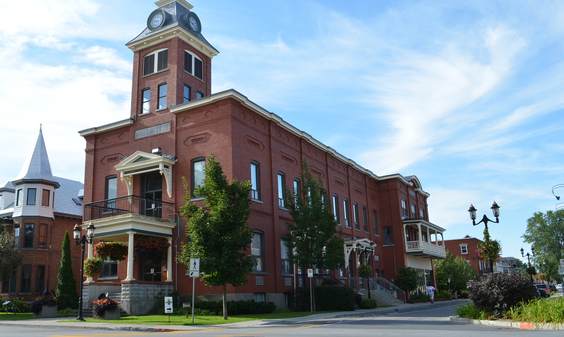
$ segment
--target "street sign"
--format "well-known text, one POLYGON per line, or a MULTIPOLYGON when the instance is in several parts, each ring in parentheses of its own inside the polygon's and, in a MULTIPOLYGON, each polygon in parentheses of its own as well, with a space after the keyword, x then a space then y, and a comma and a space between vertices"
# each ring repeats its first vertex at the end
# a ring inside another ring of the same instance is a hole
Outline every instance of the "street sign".
POLYGON ((560 259, 560 265, 564 265, 564 259, 560 259))
POLYGON ((313 278, 313 269, 309 269, 307 270, 308 276, 308 278, 313 278))
POLYGON ((564 275, 564 265, 560 265, 559 268, 558 272, 560 276, 561 275, 564 275))
POLYGON ((166 297, 164 298, 165 304, 165 313, 170 314, 174 313, 173 312, 173 298, 171 297, 166 297))
POLYGON ((190 261, 190 269, 189 276, 194 278, 199 277, 200 268, 200 258, 191 258, 190 261))

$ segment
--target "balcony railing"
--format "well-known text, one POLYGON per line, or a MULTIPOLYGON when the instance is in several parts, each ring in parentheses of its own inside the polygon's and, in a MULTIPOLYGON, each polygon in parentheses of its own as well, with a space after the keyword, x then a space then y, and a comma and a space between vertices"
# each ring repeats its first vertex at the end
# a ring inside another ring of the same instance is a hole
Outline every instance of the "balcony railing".
POLYGON ((174 204, 158 200, 139 197, 140 196, 128 196, 105 200, 87 204, 84 205, 84 221, 88 221, 128 214, 133 214, 147 216, 172 221, 172 213, 174 213, 174 204))
POLYGON ((408 241, 406 242, 407 246, 407 252, 414 251, 424 251, 438 253, 442 255, 446 254, 444 246, 441 246, 427 242, 423 241, 408 241))

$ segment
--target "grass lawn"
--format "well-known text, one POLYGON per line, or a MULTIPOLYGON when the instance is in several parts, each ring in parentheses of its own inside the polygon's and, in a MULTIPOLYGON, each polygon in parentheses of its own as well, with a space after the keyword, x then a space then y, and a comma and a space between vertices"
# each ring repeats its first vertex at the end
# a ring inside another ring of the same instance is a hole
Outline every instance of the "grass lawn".
MULTIPOLYGON (((135 316, 125 316, 118 320, 102 320, 87 318, 86 322, 103 323, 129 324, 146 325, 209 325, 234 323, 257 320, 272 319, 282 319, 307 316, 312 315, 312 313, 306 312, 290 312, 286 313, 279 313, 265 314, 247 315, 229 316, 228 320, 224 320, 222 316, 194 316, 194 323, 192 323, 191 315, 187 318, 183 315, 170 315, 170 324, 169 321, 169 315, 157 315, 135 316)), ((62 322, 74 322, 74 320, 65 320, 62 322)), ((313 314, 328 313, 326 312, 317 312, 313 314)))

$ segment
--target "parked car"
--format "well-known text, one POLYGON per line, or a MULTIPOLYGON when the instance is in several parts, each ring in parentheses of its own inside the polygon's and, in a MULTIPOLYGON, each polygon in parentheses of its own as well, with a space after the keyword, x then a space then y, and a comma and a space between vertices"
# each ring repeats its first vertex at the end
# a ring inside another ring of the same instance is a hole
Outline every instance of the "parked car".
POLYGON ((536 286, 538 290, 542 297, 550 297, 550 290, 546 285, 542 284, 537 284, 536 286))
POLYGON ((556 290, 562 292, 563 290, 563 284, 557 284, 556 286, 556 290))

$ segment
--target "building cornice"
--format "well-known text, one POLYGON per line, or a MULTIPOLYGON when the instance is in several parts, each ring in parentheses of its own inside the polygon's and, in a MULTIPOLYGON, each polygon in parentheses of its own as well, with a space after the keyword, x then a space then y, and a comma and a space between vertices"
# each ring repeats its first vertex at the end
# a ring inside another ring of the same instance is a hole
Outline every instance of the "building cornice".
POLYGON ((207 56, 211 58, 219 54, 219 51, 211 47, 181 27, 177 25, 149 36, 140 40, 126 44, 126 46, 135 52, 150 47, 177 37, 193 47, 207 56))
POLYGON ((124 127, 129 126, 133 124, 134 120, 133 118, 128 118, 128 119, 108 124, 98 127, 91 128, 80 131, 79 130, 79 135, 83 137, 102 133, 117 129, 124 127))
MULTIPOLYGON (((174 113, 178 113, 204 106, 226 99, 233 99, 239 102, 246 107, 268 120, 275 122, 277 125, 298 137, 305 140, 312 145, 325 152, 330 154, 345 164, 350 166, 357 170, 378 181, 392 179, 397 179, 406 185, 413 186, 413 184, 400 174, 387 175, 382 177, 378 176, 371 171, 361 166, 352 160, 344 156, 333 149, 320 142, 307 133, 298 129, 285 121, 279 116, 266 110, 250 100, 244 95, 233 89, 229 89, 221 92, 216 93, 204 98, 177 105, 169 108, 170 112, 174 113)), ((428 197, 431 195, 420 188, 415 189, 424 196, 428 197)))

